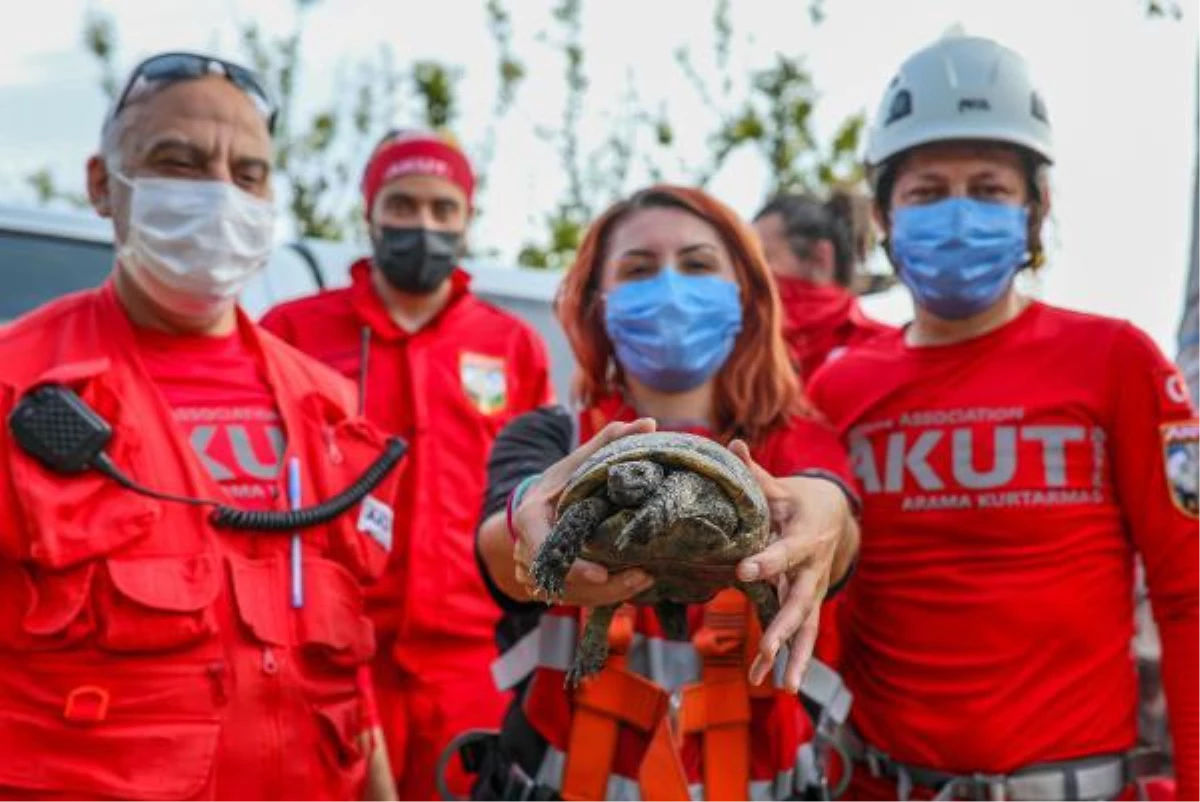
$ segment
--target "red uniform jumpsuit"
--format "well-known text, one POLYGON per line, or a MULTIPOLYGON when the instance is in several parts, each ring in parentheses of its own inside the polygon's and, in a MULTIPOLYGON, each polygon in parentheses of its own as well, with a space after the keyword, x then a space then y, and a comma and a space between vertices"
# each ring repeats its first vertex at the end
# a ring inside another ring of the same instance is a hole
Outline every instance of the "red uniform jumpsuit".
MULTIPOLYGON (((401 798, 433 798, 436 759, 452 737, 467 729, 498 727, 509 697, 495 687, 489 668, 497 653, 492 636, 499 614, 485 591, 474 562, 474 533, 482 502, 487 455, 495 435, 510 418, 549 401, 552 395, 544 346, 532 328, 470 294, 467 274, 458 270, 452 277, 452 296, 440 314, 415 333, 406 333, 391 318, 371 283, 371 265, 365 259, 352 266, 352 286, 284 305, 268 313, 262 325, 361 384, 367 417, 389 432, 402 435, 411 445, 399 492, 396 548, 384 579, 370 594, 370 609, 381 647, 375 673, 380 709, 401 798)), ((465 794, 470 779, 457 773, 451 785, 465 794)))
MULTIPOLYGON (((1135 745, 1137 687, 1131 650, 1134 552, 1144 558, 1153 608, 1163 641, 1163 677, 1176 753, 1180 799, 1197 796, 1198 721, 1197 710, 1198 578, 1195 414, 1178 373, 1143 333, 1126 323, 1033 303, 1013 321, 976 339, 940 347, 910 348, 899 333, 876 340, 829 364, 811 383, 813 398, 844 436, 864 500, 862 548, 857 572, 846 593, 842 671, 856 698, 851 719, 864 740, 902 763, 949 772, 1007 773, 1030 764, 1123 752, 1135 745)), ((854 782, 866 799, 896 793, 858 770, 854 782)))
MULTIPOLYGON (((361 794, 366 762, 357 742, 365 723, 356 672, 373 657, 374 641, 361 587, 386 565, 387 515, 362 516, 359 508, 302 534, 305 605, 294 610, 288 595, 289 536, 213 529, 207 508, 156 500, 133 493, 95 471, 69 475, 53 474, 19 448, 7 426, 0 428, 0 746, 0 793, 21 798, 350 798, 361 794)), ((192 448, 142 363, 132 327, 110 284, 51 304, 0 330, 0 413, 6 418, 24 393, 43 383, 64 382, 113 427, 108 453, 123 472, 145 486, 183 496, 230 499, 192 448)), ((310 501, 329 499, 355 480, 382 452, 383 440, 374 428, 354 415, 352 385, 239 317, 238 332, 259 362, 288 438, 284 455, 301 459, 303 496, 310 501)), ((390 479, 359 507, 379 510, 396 488, 390 479)))

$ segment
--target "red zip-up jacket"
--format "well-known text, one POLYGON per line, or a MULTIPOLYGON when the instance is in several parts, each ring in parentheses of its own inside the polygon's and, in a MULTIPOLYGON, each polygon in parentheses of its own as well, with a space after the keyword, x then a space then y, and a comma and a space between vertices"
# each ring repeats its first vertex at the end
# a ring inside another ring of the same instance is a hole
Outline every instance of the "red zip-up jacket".
MULTIPOLYGON (((290 534, 218 530, 209 523, 209 508, 145 498, 93 470, 64 475, 48 470, 20 447, 6 424, 0 427, 0 745, 0 795, 140 799, 209 798, 351 798, 361 794, 366 764, 358 739, 366 724, 356 675, 373 658, 374 640, 361 589, 384 569, 390 538, 386 501, 395 493, 394 475, 351 511, 301 534, 305 605, 293 609, 288 591, 290 534)), ((135 481, 158 491, 194 498, 222 499, 225 491, 201 462, 139 358, 132 326, 110 285, 56 301, 0 330, 0 414, 6 421, 23 395, 44 383, 65 383, 111 426, 110 460, 135 481)), ((355 413, 352 385, 239 316, 240 333, 258 359, 287 435, 285 458, 298 457, 302 465, 302 496, 311 503, 329 499, 354 482, 383 451, 383 436, 355 413)))
POLYGON ((553 393, 544 345, 531 327, 471 295, 467 273, 455 271, 451 299, 436 317, 414 334, 404 331, 391 318, 372 284, 369 260, 362 259, 351 268, 352 286, 282 305, 265 315, 262 325, 360 384, 367 417, 389 432, 403 436, 411 446, 397 501, 397 543, 385 578, 371 593, 371 613, 383 642, 394 642, 393 656, 405 669, 434 680, 440 675, 463 676, 465 653, 477 653, 481 677, 495 655, 492 635, 499 615, 474 567, 474 531, 481 508, 488 451, 497 433, 513 417, 549 401, 553 393))

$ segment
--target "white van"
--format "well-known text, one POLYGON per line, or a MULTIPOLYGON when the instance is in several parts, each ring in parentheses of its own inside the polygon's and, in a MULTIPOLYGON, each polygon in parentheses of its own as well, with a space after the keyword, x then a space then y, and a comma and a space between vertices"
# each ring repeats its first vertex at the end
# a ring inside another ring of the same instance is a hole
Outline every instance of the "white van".
MULTIPOLYGON (((63 294, 100 285, 109 274, 113 261, 112 223, 91 213, 0 205, 0 322, 13 319, 63 294)), ((245 290, 241 299, 244 308, 255 320, 278 303, 349 284, 349 266, 366 251, 354 244, 314 240, 287 243, 277 249, 268 265, 245 290)), ((524 319, 541 333, 549 349, 554 382, 560 398, 566 398, 573 362, 570 350, 550 308, 558 285, 559 274, 469 260, 462 266, 473 275, 472 289, 479 297, 524 319)))

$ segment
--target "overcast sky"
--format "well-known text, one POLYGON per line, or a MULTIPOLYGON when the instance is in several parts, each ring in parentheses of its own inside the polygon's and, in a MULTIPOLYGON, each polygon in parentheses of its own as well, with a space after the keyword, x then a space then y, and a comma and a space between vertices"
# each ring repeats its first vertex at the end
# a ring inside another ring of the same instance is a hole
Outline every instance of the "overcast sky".
MULTIPOLYGON (((826 20, 814 29, 804 1, 736 0, 734 63, 741 75, 769 63, 777 52, 805 53, 821 94, 816 123, 824 136, 849 113, 873 110, 886 83, 905 56, 959 22, 970 32, 994 37, 1025 54, 1044 88, 1057 141, 1051 264, 1035 289, 1050 302, 1132 319, 1171 353, 1181 307, 1186 262, 1196 93, 1197 0, 1182 0, 1183 21, 1146 20, 1139 0, 825 0, 826 20)), ((0 29, 0 203, 32 201, 21 177, 48 165, 67 189, 82 190, 83 162, 93 148, 105 107, 94 63, 79 45, 83 20, 88 8, 111 12, 120 32, 119 62, 124 69, 155 50, 203 48, 236 59, 238 25, 253 18, 267 30, 286 34, 295 24, 292 0, 108 0, 35 0, 0 29)), ((335 90, 335 75, 387 42, 400 60, 433 57, 462 69, 460 137, 469 145, 480 142, 495 92, 495 49, 485 29, 484 0, 323 0, 308 16, 301 90, 309 108, 324 104, 335 90)), ((672 53, 687 43, 702 64, 711 62, 711 1, 701 0, 584 0, 587 67, 592 86, 584 119, 585 146, 603 139, 630 75, 647 104, 668 103, 686 160, 698 158, 713 120, 682 77, 672 53)), ((537 36, 549 24, 550 1, 509 0, 517 50, 530 72, 516 106, 499 133, 486 207, 474 240, 511 259, 562 191, 563 171, 533 129, 562 117, 561 55, 537 36)), ((737 154, 709 188, 747 216, 762 202, 767 176, 752 153, 737 154)), ((872 306, 894 321, 907 316, 907 300, 899 293, 872 306)))

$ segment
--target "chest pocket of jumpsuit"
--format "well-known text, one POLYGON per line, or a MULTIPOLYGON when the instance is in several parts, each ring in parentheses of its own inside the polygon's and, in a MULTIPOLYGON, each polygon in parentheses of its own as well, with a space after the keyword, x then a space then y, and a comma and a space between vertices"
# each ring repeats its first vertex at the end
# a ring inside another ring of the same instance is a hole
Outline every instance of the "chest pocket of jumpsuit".
MULTIPOLYGON (((326 524, 303 533, 303 605, 295 609, 290 603, 291 571, 286 538, 275 537, 273 548, 262 557, 227 553, 237 613, 245 626, 262 644, 298 650, 308 662, 351 670, 374 654, 374 631, 366 615, 362 585, 373 580, 386 566, 387 551, 382 533, 369 534, 359 530, 379 528, 364 522, 363 506, 382 502, 368 500, 394 493, 394 473, 362 502, 326 524)), ((306 492, 315 504, 341 492, 381 454, 385 445, 375 431, 358 420, 347 418, 336 406, 319 395, 304 397, 290 446, 312 467, 307 473, 306 492)))
MULTIPOLYGON (((309 463, 321 462, 324 470, 307 472, 315 493, 314 502, 332 498, 361 477, 367 468, 376 461, 386 448, 385 440, 378 430, 361 419, 350 417, 325 397, 313 393, 299 402, 298 435, 306 446, 303 450, 309 463)), ((406 458, 361 502, 325 525, 305 534, 306 553, 315 552, 345 568, 360 582, 369 584, 380 577, 387 565, 393 541, 394 506, 398 477, 408 467, 406 458)))
MULTIPOLYGON (((220 590, 220 576, 203 533, 202 510, 167 504, 131 492, 94 470, 66 476, 49 471, 13 444, 5 448, 28 543, 29 563, 16 569, 25 571, 28 596, 24 629, 36 641, 91 634, 98 648, 116 653, 169 651, 188 647, 216 633, 212 606, 220 590)), ((107 360, 58 367, 35 383, 54 381, 67 383, 113 428, 114 436, 107 449, 114 462, 138 479, 155 473, 144 444, 154 433, 128 423, 127 411, 136 401, 119 402, 119 393, 106 384, 107 360)))

